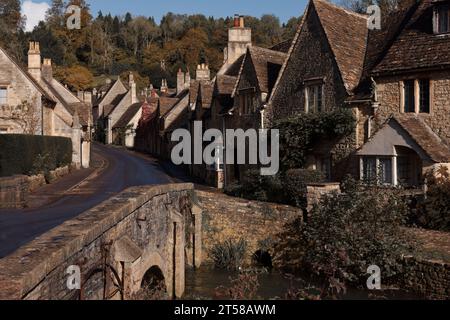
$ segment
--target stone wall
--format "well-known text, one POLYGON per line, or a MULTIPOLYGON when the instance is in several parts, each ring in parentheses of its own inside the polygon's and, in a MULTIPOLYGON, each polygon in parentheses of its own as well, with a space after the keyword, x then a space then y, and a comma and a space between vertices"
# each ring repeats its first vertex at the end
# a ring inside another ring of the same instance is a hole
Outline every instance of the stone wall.
POLYGON ((405 267, 405 272, 401 284, 403 289, 412 291, 423 296, 428 299, 439 299, 450 300, 450 263, 446 263, 441 261, 425 260, 411 257, 407 257, 404 259, 405 267))
MULTIPOLYGON (((0 208, 24 208, 27 204, 28 195, 47 183, 46 178, 43 173, 38 175, 30 176, 21 175, 10 177, 0 178, 0 208)), ((47 178, 52 182, 70 173, 71 167, 66 166, 64 167, 58 168, 50 172, 47 178)))
POLYGON ((200 203, 203 210, 203 261, 208 264, 214 263, 209 252, 215 244, 231 239, 236 240, 243 239, 247 241, 248 250, 245 259, 245 264, 251 265, 254 253, 258 250, 262 250, 266 251, 273 256, 273 245, 277 235, 281 232, 285 224, 302 215, 301 210, 289 206, 253 201, 231 197, 218 192, 208 191, 196 191, 200 203))
POLYGON ((430 113, 421 113, 417 115, 432 128, 431 129, 450 145, 450 101, 448 98, 450 94, 450 71, 440 71, 438 72, 428 72, 425 74, 410 74, 407 76, 399 76, 385 77, 377 79, 377 92, 380 105, 375 118, 377 126, 383 124, 390 115, 403 112, 401 104, 401 88, 400 81, 408 79, 418 79, 425 78, 430 79, 431 103, 431 108, 430 113))
POLYGON ((127 299, 140 290, 145 275, 153 267, 159 269, 163 275, 168 294, 180 297, 184 291, 185 260, 187 252, 193 255, 190 261, 199 267, 201 256, 201 210, 193 204, 193 184, 170 184, 170 185, 133 187, 53 229, 0 261, 0 299, 108 299, 127 299), (81 290, 70 290, 67 286, 68 275, 67 270, 69 266, 78 266, 81 272, 81 290), (187 246, 191 251, 184 251, 187 246))

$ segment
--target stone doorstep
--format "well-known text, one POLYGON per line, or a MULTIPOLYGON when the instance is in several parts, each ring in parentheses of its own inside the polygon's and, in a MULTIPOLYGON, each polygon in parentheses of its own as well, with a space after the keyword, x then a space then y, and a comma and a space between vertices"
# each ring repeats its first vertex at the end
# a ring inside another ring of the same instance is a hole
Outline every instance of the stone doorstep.
POLYGON ((154 197, 172 192, 188 191, 195 189, 192 183, 183 183, 181 184, 173 184, 150 186, 131 187, 116 196, 105 201, 99 205, 83 213, 76 218, 67 221, 24 246, 11 255, 0 260, 0 299, 20 299, 44 278, 49 273, 68 258, 74 255, 82 247, 87 245, 132 213, 145 203, 154 197), (31 261, 45 261, 36 265, 31 261), (112 214, 108 209, 112 208, 116 211, 112 214), (49 243, 53 245, 49 251, 49 243), (135 196, 129 199, 125 196, 135 196), (44 260, 50 257, 50 261, 44 260), (14 291, 20 288, 20 292, 14 291))

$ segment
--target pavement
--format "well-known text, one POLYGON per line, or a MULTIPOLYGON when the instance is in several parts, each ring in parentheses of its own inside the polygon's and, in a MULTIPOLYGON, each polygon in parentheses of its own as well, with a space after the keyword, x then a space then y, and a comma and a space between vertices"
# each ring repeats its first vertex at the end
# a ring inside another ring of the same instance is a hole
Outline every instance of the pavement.
POLYGON ((71 219, 129 187, 133 186, 163 184, 177 181, 167 173, 159 163, 157 159, 120 148, 94 144, 92 151, 93 165, 91 169, 77 171, 59 180, 55 183, 42 188, 30 196, 29 208, 0 210, 0 258, 7 256, 25 244, 67 220, 71 219))

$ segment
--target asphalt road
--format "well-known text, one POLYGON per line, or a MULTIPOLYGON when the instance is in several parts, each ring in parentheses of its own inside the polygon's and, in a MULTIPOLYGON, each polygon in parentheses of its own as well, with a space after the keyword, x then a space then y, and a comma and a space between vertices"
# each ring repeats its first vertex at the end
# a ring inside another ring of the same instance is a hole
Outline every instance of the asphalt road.
MULTIPOLYGON (((80 184, 69 190, 60 192, 56 198, 40 207, 17 210, 0 210, 0 258, 7 256, 28 242, 65 221, 74 217, 129 187, 134 186, 170 183, 171 179, 159 165, 157 161, 149 157, 143 156, 121 149, 95 144, 93 148, 93 154, 97 159, 101 159, 103 167, 95 174, 94 169, 89 177, 80 184)), ((55 193, 53 189, 58 188, 58 182, 54 186, 48 185, 48 193, 55 193)))

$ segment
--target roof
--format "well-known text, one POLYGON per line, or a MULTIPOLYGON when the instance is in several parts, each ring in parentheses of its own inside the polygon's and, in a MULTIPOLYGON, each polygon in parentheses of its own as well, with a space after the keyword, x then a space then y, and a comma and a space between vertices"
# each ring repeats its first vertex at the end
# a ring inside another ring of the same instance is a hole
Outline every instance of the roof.
MULTIPOLYGON (((252 63, 258 82, 259 90, 262 92, 269 92, 269 64, 273 64, 281 66, 284 62, 288 54, 272 50, 254 46, 248 48, 247 54, 249 54, 249 58, 246 57, 244 63, 248 61, 252 63)), ((239 77, 240 77, 243 69, 242 65, 239 77)))
POLYGON ((128 107, 128 108, 123 114, 113 127, 114 128, 121 128, 126 127, 142 107, 143 103, 139 102, 134 104, 128 107))
POLYGON ((361 100, 370 99, 372 95, 371 88, 371 73, 373 69, 381 60, 385 54, 387 49, 390 47, 410 15, 414 11, 412 7, 407 8, 402 8, 394 11, 387 15, 382 15, 382 19, 381 23, 382 27, 379 31, 378 29, 369 30, 364 65, 360 83, 354 93, 355 95, 348 100, 361 100))
POLYGON ((376 74, 404 71, 414 69, 424 69, 438 67, 450 67, 450 36, 433 35, 433 0, 424 0, 412 7, 410 15, 396 37, 391 46, 387 49, 386 53, 381 61, 372 71, 376 74))
POLYGON ((103 112, 105 117, 109 116, 114 110, 121 102, 130 92, 128 90, 127 92, 122 94, 116 95, 114 99, 111 102, 111 103, 104 106, 104 110, 103 112))
POLYGON ((355 13, 324 0, 311 0, 327 38, 328 42, 333 53, 347 91, 351 92, 358 84, 361 77, 366 49, 366 45, 368 32, 367 23, 367 16, 355 13))
POLYGON ((0 47, 0 51, 16 66, 18 70, 20 70, 23 74, 36 88, 45 98, 51 102, 56 104, 56 102, 47 92, 34 78, 31 74, 20 66, 15 60, 15 59, 10 56, 7 51, 0 47))
POLYGON ((231 95, 232 93, 237 80, 237 77, 233 76, 223 75, 217 75, 216 79, 215 86, 214 94, 223 95, 231 95))
POLYGON ((42 81, 45 85, 47 89, 64 107, 73 117, 77 112, 81 125, 86 126, 90 124, 92 119, 92 112, 90 106, 86 104, 79 99, 63 85, 55 79, 48 81, 44 78, 42 78, 42 81))
POLYGON ((411 137, 424 151, 434 162, 441 163, 446 163, 450 162, 450 147, 442 141, 438 135, 433 132, 431 128, 415 115, 409 114, 399 114, 392 117, 411 137))
POLYGON ((159 100, 160 116, 162 117, 168 112, 176 105, 179 100, 178 98, 164 97, 164 96, 159 98, 159 100))
POLYGON ((229 66, 228 67, 223 74, 230 76, 238 76, 241 66, 245 56, 245 54, 242 54, 238 59, 229 66))
POLYGON ((192 80, 191 79, 189 92, 190 96, 190 101, 189 99, 190 104, 196 103, 197 99, 198 92, 200 81, 196 80, 192 80))
POLYGON ((285 53, 288 53, 289 50, 291 45, 292 45, 293 39, 287 39, 289 40, 285 40, 269 48, 271 50, 277 51, 285 53))
POLYGON ((206 109, 210 108, 212 102, 214 90, 214 82, 210 81, 201 81, 200 84, 199 93, 201 101, 201 107, 206 109))

